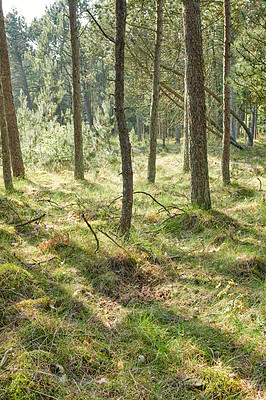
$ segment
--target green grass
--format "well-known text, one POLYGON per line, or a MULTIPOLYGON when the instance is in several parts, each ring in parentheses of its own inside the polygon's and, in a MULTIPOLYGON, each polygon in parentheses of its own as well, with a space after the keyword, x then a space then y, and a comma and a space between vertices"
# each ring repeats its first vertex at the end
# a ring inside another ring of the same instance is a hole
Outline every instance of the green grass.
POLYGON ((169 209, 170 214, 144 194, 135 194, 131 236, 128 242, 123 242, 117 235, 121 203, 120 199, 122 183, 120 164, 115 152, 106 158, 104 152, 93 159, 88 167, 85 182, 74 182, 72 171, 62 168, 56 172, 38 167, 27 170, 27 179, 15 181, 16 192, 7 195, 0 183, 0 400, 29 400, 154 399, 264 399, 266 394, 266 367, 265 350, 266 320, 265 288, 266 266, 265 235, 265 185, 263 157, 265 147, 258 140, 254 147, 243 152, 232 150, 232 185, 226 188, 221 185, 219 151, 215 146, 210 146, 209 153, 212 211, 207 211, 192 208, 189 202, 189 179, 182 172, 182 158, 170 146, 167 152, 159 152, 156 185, 146 184, 146 152, 134 154, 135 190, 148 192, 169 209), (100 250, 95 255, 96 241, 81 217, 83 212, 100 240, 100 250), (45 213, 45 217, 40 221, 23 226, 19 225, 45 213), (115 245, 109 238, 100 232, 98 228, 109 234, 124 250, 115 245))

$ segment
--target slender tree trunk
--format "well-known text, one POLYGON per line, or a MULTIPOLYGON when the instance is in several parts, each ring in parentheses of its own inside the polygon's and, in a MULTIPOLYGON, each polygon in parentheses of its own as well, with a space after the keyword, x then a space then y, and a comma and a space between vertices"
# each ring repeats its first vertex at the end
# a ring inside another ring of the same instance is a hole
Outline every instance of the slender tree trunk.
POLYGON ((88 105, 86 93, 85 83, 83 82, 81 83, 82 87, 82 91, 84 104, 86 116, 86 119, 89 126, 91 127, 89 115, 88 105))
POLYGON ((187 99, 187 93, 186 74, 186 60, 185 63, 185 68, 184 87, 184 123, 183 142, 183 172, 188 174, 189 170, 189 142, 188 123, 188 109, 187 104, 188 106, 187 99))
POLYGON ((0 50, 1 60, 2 82, 4 95, 5 99, 6 119, 8 127, 9 143, 11 155, 12 168, 14 177, 24 177, 25 172, 21 149, 19 137, 17 121, 15 109, 12 92, 11 79, 10 67, 6 37, 4 19, 2 4, 2 0, 0 0, 0 50))
POLYGON ((87 95, 85 84, 86 83, 82 82, 82 90, 84 103, 86 115, 86 119, 90 128, 94 127, 93 126, 93 121, 91 105, 91 93, 88 93, 87 95))
POLYGON ((252 108, 252 114, 251 127, 250 132, 251 130, 252 139, 251 141, 249 137, 248 139, 248 141, 247 145, 249 146, 253 146, 253 141, 255 137, 256 127, 256 105, 253 105, 252 108))
POLYGON ((142 120, 140 115, 138 115, 137 118, 137 133, 138 141, 141 141, 142 139, 142 120))
POLYGON ((75 158, 75 166, 74 175, 75 179, 84 179, 83 147, 82 129, 81 110, 81 94, 80 71, 79 49, 78 36, 78 31, 76 15, 76 0, 68 0, 69 9, 70 27, 71 42, 72 60, 72 74, 73 96, 73 108, 74 130, 75 158))
POLYGON ((124 236, 128 236, 131 224, 133 201, 133 174, 131 156, 131 146, 129 138, 128 130, 125 118, 124 101, 124 58, 125 36, 126 12, 126 0, 116 0, 115 6, 116 12, 116 27, 115 50, 115 111, 120 144, 122 164, 123 190, 122 209, 119 227, 119 233, 124 236))
POLYGON ((163 0, 156 0, 157 8, 157 25, 156 36, 155 49, 154 62, 153 85, 152 100, 151 104, 150 123, 150 142, 149 146, 148 169, 148 181, 154 184, 156 173, 156 153, 158 130, 158 118, 159 98, 160 70, 161 48, 162 37, 163 23, 163 0))
POLYGON ((224 47, 223 70, 223 140, 222 163, 222 179, 224 185, 230 185, 230 86, 228 81, 230 70, 230 53, 231 31, 230 0, 224 0, 224 47))
POLYGON ((9 147, 8 128, 6 119, 5 102, 2 83, 2 78, 0 73, 0 127, 1 131, 2 153, 2 160, 3 174, 5 189, 8 191, 12 191, 13 189, 12 174, 11 167, 10 152, 9 147))
POLYGON ((89 117, 90 123, 90 124, 91 129, 94 125, 93 110, 92 94, 92 90, 90 86, 89 85, 89 89, 87 94, 88 106, 89 117))
POLYGON ((180 144, 180 131, 177 121, 176 122, 175 128, 174 130, 175 138, 175 142, 176 144, 180 144))
MULTIPOLYGON (((231 124, 230 133, 231 136, 236 142, 237 138, 237 126, 236 128, 237 121, 232 117, 234 116, 230 115, 230 126, 231 124)), ((234 91, 232 86, 230 89, 230 103, 231 109, 235 111, 234 100, 234 91)))
POLYGON ((206 114, 203 67, 202 41, 200 8, 200 0, 183 0, 183 16, 186 56, 186 76, 187 90, 188 112, 189 139, 190 157, 190 170, 191 200, 192 204, 208 210, 211 206, 208 171, 207 150, 206 127, 206 114))

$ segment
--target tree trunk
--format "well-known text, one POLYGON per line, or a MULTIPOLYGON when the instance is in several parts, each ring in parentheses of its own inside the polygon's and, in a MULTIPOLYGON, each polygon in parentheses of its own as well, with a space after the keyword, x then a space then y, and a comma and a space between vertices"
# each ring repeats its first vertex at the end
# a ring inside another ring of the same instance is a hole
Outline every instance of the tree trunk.
POLYGON ((162 39, 163 21, 163 0, 157 0, 157 25, 156 36, 155 49, 154 62, 153 85, 152 100, 151 104, 150 121, 150 142, 149 146, 148 169, 148 181, 154 184, 156 173, 156 153, 158 130, 158 116, 159 98, 160 70, 161 46, 162 39))
POLYGON ((5 102, 3 91, 2 81, 1 74, 0 75, 0 127, 1 131, 2 153, 2 160, 3 174, 5 189, 8 191, 12 191, 13 189, 12 174, 11 167, 10 152, 9 147, 8 128, 6 119, 5 102))
POLYGON ((140 115, 137 115, 137 133, 138 141, 141 141, 142 139, 142 119, 140 115))
POLYGON ((175 137, 175 142, 176 144, 180 144, 180 140, 181 136, 180 135, 180 131, 177 120, 176 123, 174 131, 175 137))
POLYGON ((256 105, 253 105, 252 108, 252 114, 251 127, 250 132, 251 130, 252 140, 249 139, 251 138, 248 138, 248 142, 247 145, 249 146, 253 146, 253 141, 255 137, 256 127, 256 118, 257 114, 256 105))
MULTIPOLYGON (((188 125, 188 120, 187 93, 186 74, 186 66, 185 64, 185 68, 184 87, 184 123, 183 142, 183 172, 188 174, 189 170, 189 144, 188 125)), ((186 60, 185 63, 186 65, 186 60)))
POLYGON ((8 127, 9 143, 11 155, 11 160, 13 173, 14 177, 18 177, 23 178, 25 174, 24 166, 21 149, 19 137, 17 121, 15 109, 12 92, 11 79, 10 67, 6 37, 3 12, 2 5, 2 0, 0 0, 0 47, 1 63, 2 79, 3 91, 5 100, 6 118, 7 123, 8 127))
POLYGON ((85 83, 83 82, 81 83, 82 87, 82 91, 84 104, 86 116, 86 119, 89 126, 91 127, 90 122, 88 106, 87 98, 86 93, 85 83))
POLYGON ((223 70, 223 140, 222 163, 222 179, 224 185, 230 185, 230 86, 228 82, 229 75, 230 71, 230 53, 231 31, 230 0, 224 0, 224 47, 223 70))
POLYGON ((72 60, 72 75, 73 97, 73 108, 74 130, 75 159, 75 166, 74 175, 75 179, 84 179, 83 147, 82 129, 81 110, 81 95, 80 72, 79 47, 78 38, 78 31, 76 15, 76 0, 68 0, 69 9, 70 27, 71 42, 72 60))
POLYGON ((206 114, 203 67, 202 41, 200 8, 200 0, 183 0, 183 16, 186 56, 186 75, 187 91, 188 113, 189 138, 190 158, 190 171, 191 199, 192 205, 197 205, 205 209, 209 209, 211 205, 209 186, 207 151, 206 126, 206 114))
POLYGON ((129 138, 128 130, 125 118, 124 101, 124 58, 125 36, 126 12, 126 0, 116 0, 115 6, 116 12, 116 27, 115 50, 115 111, 120 144, 122 164, 123 190, 122 208, 119 226, 119 233, 124 236, 128 236, 131 224, 133 201, 133 174, 131 156, 131 146, 129 138))
MULTIPOLYGON (((230 133, 231 136, 236 142, 237 138, 237 125, 236 127, 237 121, 231 115, 230 118, 230 126, 231 124, 230 133)), ((230 95, 231 95, 230 99, 230 103, 231 109, 235 111, 234 102, 234 91, 232 86, 230 89, 230 95)))
POLYGON ((85 82, 82 82, 82 90, 84 103, 86 115, 86 119, 90 128, 94 127, 93 126, 93 121, 91 105, 91 95, 89 92, 88 96, 86 90, 85 82))

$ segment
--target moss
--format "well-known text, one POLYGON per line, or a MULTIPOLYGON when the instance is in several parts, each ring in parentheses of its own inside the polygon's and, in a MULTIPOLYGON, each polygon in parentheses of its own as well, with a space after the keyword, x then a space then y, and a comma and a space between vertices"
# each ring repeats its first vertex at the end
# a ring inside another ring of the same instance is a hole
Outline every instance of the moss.
POLYGON ((35 285, 33 276, 27 271, 25 269, 14 264, 9 263, 9 264, 0 265, 0 288, 2 299, 5 305, 11 304, 25 297, 28 298, 32 296, 36 287, 35 285))
POLYGON ((24 351, 19 354, 13 362, 14 371, 11 377, 11 381, 8 386, 8 398, 14 400, 35 400, 39 397, 35 393, 44 393, 48 397, 53 396, 61 392, 61 386, 57 376, 52 373, 52 371, 55 360, 54 356, 50 353, 42 350, 29 351, 31 352, 24 351))

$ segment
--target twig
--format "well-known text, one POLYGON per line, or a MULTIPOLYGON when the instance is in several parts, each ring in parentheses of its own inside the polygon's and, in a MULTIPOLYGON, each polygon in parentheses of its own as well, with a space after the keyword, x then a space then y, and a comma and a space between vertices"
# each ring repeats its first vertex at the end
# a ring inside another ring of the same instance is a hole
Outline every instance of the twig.
POLYGON ((9 352, 10 353, 12 353, 13 349, 13 347, 10 348, 5 352, 0 364, 0 368, 2 368, 5 364, 7 360, 9 352))
POLYGON ((87 220, 84 214, 82 214, 82 217, 86 224, 88 226, 95 238, 97 245, 95 252, 96 253, 98 252, 99 248, 99 241, 97 236, 95 232, 90 224, 87 220))
POLYGON ((144 194, 152 198, 152 200, 162 207, 163 207, 163 208, 170 216, 170 213, 168 209, 162 204, 155 199, 152 195, 146 192, 142 191, 134 191, 133 194, 144 194))
POLYGON ((21 264, 22 265, 27 268, 29 266, 21 260, 15 253, 11 253, 11 257, 12 256, 18 260, 21 264))
POLYGON ((43 218, 46 214, 42 214, 42 215, 36 218, 31 220, 24 223, 19 224, 15 225, 18 227, 22 227, 34 222, 38 221, 43 218))
POLYGON ((3 203, 5 201, 7 202, 7 206, 16 214, 20 221, 22 220, 20 216, 16 210, 9 204, 10 202, 8 198, 4 198, 0 200, 0 203, 3 203))
POLYGON ((263 189, 262 188, 262 180, 261 182, 260 178, 257 177, 258 180, 260 184, 259 190, 263 189))
POLYGON ((60 209, 61 209, 63 208, 59 206, 59 204, 54 201, 50 199, 39 199, 38 202, 49 202, 50 204, 54 204, 55 205, 60 209))
POLYGON ((109 203, 108 208, 115 202, 123 197, 122 195, 120 196, 119 196, 113 200, 109 203))
POLYGON ((107 237, 117 246, 122 249, 128 254, 130 253, 122 246, 117 243, 110 235, 98 228, 98 231, 105 235, 107 237))
POLYGON ((36 261, 33 263, 29 263, 26 265, 30 266, 34 266, 44 263, 49 262, 54 259, 55 259, 55 256, 52 257, 46 260, 36 261))

